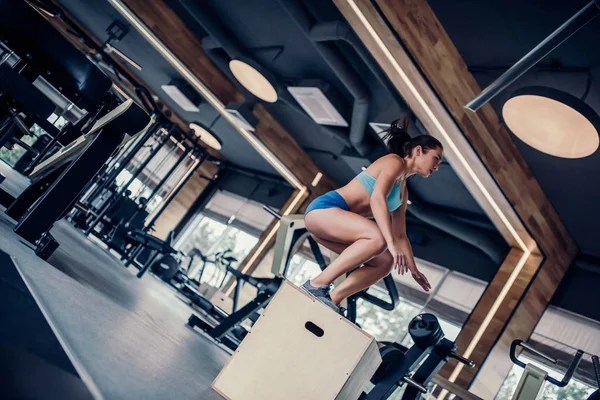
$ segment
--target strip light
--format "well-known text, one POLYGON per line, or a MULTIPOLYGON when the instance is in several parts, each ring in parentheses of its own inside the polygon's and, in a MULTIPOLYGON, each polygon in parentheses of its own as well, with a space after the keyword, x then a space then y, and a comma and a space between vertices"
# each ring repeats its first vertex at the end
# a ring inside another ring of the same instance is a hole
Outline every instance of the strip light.
POLYGON ((193 74, 191 70, 182 63, 150 30, 121 0, 108 0, 117 11, 131 23, 146 40, 178 71, 234 128, 292 185, 299 190, 307 190, 294 174, 267 148, 255 136, 245 129, 238 126, 234 117, 226 111, 225 105, 193 74))
POLYGON ((318 172, 315 176, 311 184, 315 188, 320 181, 323 176, 322 172, 318 172))
MULTIPOLYGON (((504 285, 498 297, 486 315, 483 322, 469 344, 465 353, 465 357, 469 357, 472 353, 510 289, 531 254, 531 252, 492 197, 444 128, 427 103, 423 98, 373 27, 357 5, 354 0, 345 0, 376 43, 387 59, 415 97, 418 102, 429 118, 450 146, 469 175, 523 251, 523 255, 512 272, 509 278, 504 285)), ((449 381, 454 382, 464 366, 460 363, 452 373, 449 381)), ((437 399, 444 399, 448 391, 443 391, 437 399)))

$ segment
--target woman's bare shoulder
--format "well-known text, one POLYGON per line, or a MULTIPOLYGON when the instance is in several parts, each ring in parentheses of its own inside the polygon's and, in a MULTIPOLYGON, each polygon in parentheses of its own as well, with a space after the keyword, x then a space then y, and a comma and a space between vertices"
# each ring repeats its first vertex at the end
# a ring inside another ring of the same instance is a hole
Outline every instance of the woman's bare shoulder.
POLYGON ((378 174, 381 170, 385 169, 385 171, 402 173, 404 169, 406 164, 403 158, 395 154, 388 154, 376 160, 371 166, 374 172, 378 174))

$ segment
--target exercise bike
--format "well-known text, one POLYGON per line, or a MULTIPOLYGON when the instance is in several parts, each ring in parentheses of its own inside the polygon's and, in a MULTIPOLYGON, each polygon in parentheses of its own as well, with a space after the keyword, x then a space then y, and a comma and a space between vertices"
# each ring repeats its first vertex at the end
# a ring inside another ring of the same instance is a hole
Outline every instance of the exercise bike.
MULTIPOLYGON (((510 352, 511 361, 516 365, 524 369, 522 376, 513 395, 512 400, 534 400, 543 392, 546 384, 549 383, 562 388, 568 385, 580 363, 584 352, 581 350, 577 350, 568 367, 563 377, 560 381, 548 375, 548 372, 530 363, 526 364, 517 358, 517 352, 519 348, 529 352, 553 364, 557 364, 559 361, 534 348, 529 344, 521 340, 514 340, 511 345, 510 352)), ((592 356, 592 362, 594 366, 595 373, 598 386, 600 387, 600 364, 597 356, 592 356)), ((600 390, 596 390, 587 400, 600 400, 600 390)))
POLYGON ((373 387, 369 392, 363 392, 358 400, 386 400, 399 388, 406 384, 407 386, 401 400, 416 400, 428 392, 427 386, 447 361, 452 358, 470 367, 476 366, 473 362, 457 354, 455 343, 447 339, 436 317, 432 314, 424 313, 413 318, 409 324, 408 331, 414 342, 411 348, 404 347, 397 343, 386 342, 381 344, 380 351, 382 362, 371 379, 373 387))

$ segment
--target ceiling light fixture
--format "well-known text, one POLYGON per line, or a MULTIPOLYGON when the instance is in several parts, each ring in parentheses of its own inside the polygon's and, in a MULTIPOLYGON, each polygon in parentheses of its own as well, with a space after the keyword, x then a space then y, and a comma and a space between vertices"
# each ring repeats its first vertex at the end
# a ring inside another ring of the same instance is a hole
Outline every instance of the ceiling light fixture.
POLYGON ((245 129, 239 127, 236 123, 236 119, 226 111, 224 104, 214 95, 204 83, 199 80, 195 74, 176 57, 132 11, 120 0, 108 0, 123 17, 163 56, 204 98, 255 148, 291 185, 298 189, 304 188, 304 186, 292 172, 255 136, 245 129))
POLYGON ((250 92, 257 97, 266 102, 273 103, 278 100, 278 95, 274 87, 265 76, 254 67, 247 63, 238 59, 230 60, 229 67, 232 73, 239 83, 245 87, 250 92))
POLYGON ((200 124, 196 122, 190 123, 189 127, 198 138, 208 146, 216 150, 221 150, 222 146, 222 142, 216 135, 200 124))
POLYGON ((567 93, 547 87, 526 87, 516 91, 504 105, 502 109, 503 118, 510 131, 528 145, 544 153, 563 158, 581 158, 586 157, 594 153, 600 144, 598 129, 600 125, 600 116, 588 105, 583 101, 567 93))

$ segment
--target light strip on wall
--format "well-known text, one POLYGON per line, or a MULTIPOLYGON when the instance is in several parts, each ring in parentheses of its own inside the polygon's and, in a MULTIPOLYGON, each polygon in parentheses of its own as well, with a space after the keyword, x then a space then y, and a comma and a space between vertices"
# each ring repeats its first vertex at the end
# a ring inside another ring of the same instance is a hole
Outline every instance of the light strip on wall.
POLYGON ((314 187, 316 187, 319 182, 323 176, 324 175, 320 172, 318 172, 315 176, 311 184, 314 187))
MULTIPOLYGON (((510 288, 514 282, 527 261, 529 257, 530 253, 523 253, 517 264, 502 289, 499 295, 490 308, 485 318, 478 329, 469 345, 463 353, 464 358, 469 358, 483 334, 491 322, 494 315, 504 300, 510 288)), ((458 363, 448 380, 454 382, 464 367, 464 364, 458 363)), ((443 390, 437 399, 444 399, 446 394, 443 390)))
MULTIPOLYGON (((387 59, 415 97, 417 101, 456 155, 463 166, 505 226, 524 252, 521 258, 503 287, 500 294, 486 315, 483 322, 469 344, 465 353, 465 357, 469 356, 477 345, 499 307, 507 294, 531 253, 522 239, 492 197, 444 128, 427 103, 423 98, 373 27, 357 5, 354 0, 345 0, 356 15, 364 27, 374 40, 387 59)), ((450 377, 449 381, 453 382, 459 374, 463 367, 460 363, 455 369, 450 377)), ((441 395, 439 398, 444 399, 441 395)))
POLYGON ((524 252, 529 252, 529 250, 523 241, 495 201, 472 169, 469 164, 444 128, 427 103, 420 94, 385 44, 368 20, 353 0, 346 0, 364 26, 375 41, 395 70, 409 88, 419 103, 430 119, 458 157, 462 165, 467 171, 481 192, 488 201, 500 219, 524 252))
POLYGON ((233 127, 294 187, 301 190, 304 186, 292 172, 267 148, 255 136, 245 129, 238 126, 234 117, 226 111, 224 104, 185 66, 150 30, 121 0, 108 0, 117 11, 131 23, 142 36, 174 67, 233 127))

